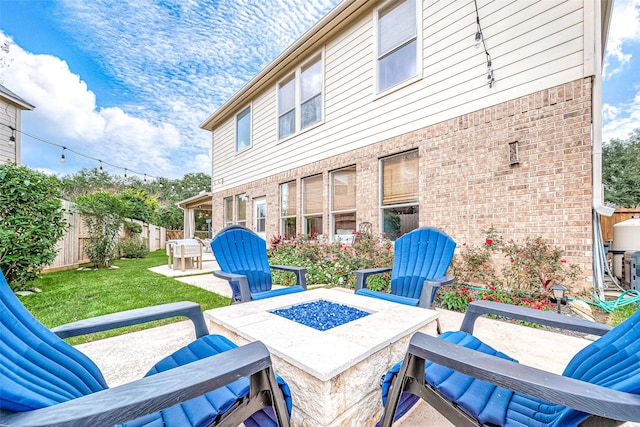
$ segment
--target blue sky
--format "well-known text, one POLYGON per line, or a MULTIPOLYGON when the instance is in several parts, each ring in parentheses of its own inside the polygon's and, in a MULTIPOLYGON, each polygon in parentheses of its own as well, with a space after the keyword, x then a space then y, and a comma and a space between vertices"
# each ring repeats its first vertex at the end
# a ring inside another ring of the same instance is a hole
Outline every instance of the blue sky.
MULTIPOLYGON (((189 172, 210 172, 211 157, 210 133, 199 129, 199 124, 288 46, 337 4, 335 0, 0 0, 0 45, 9 44, 9 54, 0 51, 0 79, 4 85, 35 106, 36 110, 23 113, 22 130, 28 134, 133 171, 170 178, 178 178, 189 172)), ((603 139, 624 138, 640 124, 640 0, 616 0, 606 57, 603 88, 603 139)), ((65 164, 59 162, 61 148, 49 145, 28 136, 22 136, 22 162, 31 167, 57 174, 71 174, 85 167, 96 167, 99 163, 67 152, 65 164)), ((105 165, 105 169, 121 175, 125 171, 105 165)))

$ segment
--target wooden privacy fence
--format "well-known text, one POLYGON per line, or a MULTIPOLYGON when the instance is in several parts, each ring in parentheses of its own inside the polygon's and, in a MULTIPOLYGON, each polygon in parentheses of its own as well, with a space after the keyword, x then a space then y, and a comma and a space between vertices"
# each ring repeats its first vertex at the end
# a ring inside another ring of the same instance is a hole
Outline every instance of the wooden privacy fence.
MULTIPOLYGON (((65 218, 70 225, 70 227, 57 245, 58 254, 53 263, 43 269, 43 272, 48 272, 76 268, 81 264, 90 262, 85 254, 84 247, 88 242, 90 237, 80 214, 75 213, 75 205, 71 202, 62 199, 62 204, 65 211, 65 218)), ((144 223, 138 220, 129 220, 142 225, 142 231, 141 236, 150 252, 160 249, 164 249, 166 240, 166 230, 162 227, 157 226, 144 223)), ((122 226, 120 232, 120 237, 124 237, 124 230, 122 226)))

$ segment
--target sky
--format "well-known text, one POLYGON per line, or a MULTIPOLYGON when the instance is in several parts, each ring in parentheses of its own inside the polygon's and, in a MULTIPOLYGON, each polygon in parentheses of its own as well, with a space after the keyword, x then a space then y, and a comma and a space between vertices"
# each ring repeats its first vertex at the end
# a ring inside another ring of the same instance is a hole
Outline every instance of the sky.
MULTIPOLYGON (((0 0, 0 48, 7 42, 9 54, 0 49, 0 83, 37 108, 22 113, 22 163, 33 168, 60 175, 72 174, 85 167, 99 167, 99 161, 87 159, 65 150, 65 164, 59 163, 63 148, 40 141, 47 141, 126 169, 131 177, 133 171, 153 177, 180 178, 185 174, 198 172, 211 173, 211 133, 198 127, 203 121, 337 4, 338 0, 137 0, 0 0)), ((102 164, 105 170, 122 175, 126 171, 102 164)))
MULTIPOLYGON (((37 108, 22 113, 22 163, 36 169, 61 176, 72 174, 83 168, 99 166, 99 162, 74 154, 71 150, 104 162, 103 168, 111 173, 177 179, 188 173, 203 172, 209 174, 211 165, 211 134, 198 127, 203 121, 339 2, 332 0, 0 0, 0 49, 0 60, 0 82, 37 108), (63 150, 60 146, 67 147, 64 164, 59 161, 63 150)), ((615 0, 603 74, 603 140, 626 139, 632 130, 640 127, 640 0, 615 0)))

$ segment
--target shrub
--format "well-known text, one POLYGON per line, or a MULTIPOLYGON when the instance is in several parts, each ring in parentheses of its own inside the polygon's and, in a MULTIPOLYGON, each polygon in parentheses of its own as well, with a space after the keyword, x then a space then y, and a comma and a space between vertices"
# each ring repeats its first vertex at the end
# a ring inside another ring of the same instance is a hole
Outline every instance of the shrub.
POLYGON ((128 236, 137 236, 141 234, 143 230, 143 226, 138 223, 133 221, 125 221, 124 223, 124 227, 125 235, 128 236))
POLYGON ((130 206, 127 201, 122 200, 118 196, 103 192, 96 193, 82 196, 75 199, 78 211, 83 217, 84 223, 88 230, 90 238, 88 243, 85 247, 85 252, 92 264, 97 268, 106 267, 114 256, 120 227, 130 211, 130 206))
POLYGON ((127 237, 120 240, 118 244, 118 250, 120 257, 127 258, 144 258, 148 255, 149 251, 146 245, 143 240, 139 237, 127 237))
POLYGON ((35 279, 40 270, 54 260, 57 252, 56 245, 68 227, 60 199, 60 184, 56 179, 12 163, 0 164, 0 267, 13 290, 24 290, 28 282, 35 279))
MULTIPOLYGON (((354 233, 354 243, 329 242, 326 236, 307 236, 299 235, 295 238, 286 240, 280 236, 272 237, 268 251, 270 264, 292 265, 307 268, 307 284, 327 284, 345 287, 353 287, 355 283, 355 271, 359 269, 378 267, 391 267, 393 260, 393 243, 383 238, 378 239, 369 234, 354 233)), ((377 289, 384 290, 388 289, 388 276, 370 277, 368 283, 372 283, 377 289)), ((293 274, 274 271, 274 282, 282 284, 291 284, 293 274)))
POLYGON ((452 265, 452 270, 458 283, 467 284, 477 284, 482 286, 508 290, 514 294, 523 293, 530 296, 541 295, 547 292, 552 285, 567 285, 566 282, 576 279, 580 271, 577 265, 568 263, 564 257, 561 249, 552 245, 540 237, 528 238, 523 242, 517 242, 513 240, 505 240, 491 227, 485 234, 484 242, 477 246, 464 244, 460 254, 455 256, 452 265), (502 256, 502 267, 499 274, 493 263, 502 256))

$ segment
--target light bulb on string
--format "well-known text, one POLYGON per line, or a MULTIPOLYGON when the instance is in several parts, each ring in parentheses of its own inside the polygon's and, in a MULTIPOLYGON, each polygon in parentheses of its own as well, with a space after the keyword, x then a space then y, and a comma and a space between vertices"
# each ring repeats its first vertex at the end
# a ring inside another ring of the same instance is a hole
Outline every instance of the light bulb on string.
POLYGON ((62 153, 60 159, 60 163, 65 163, 66 161, 66 160, 64 152, 66 149, 67 148, 63 146, 62 149, 62 153))

